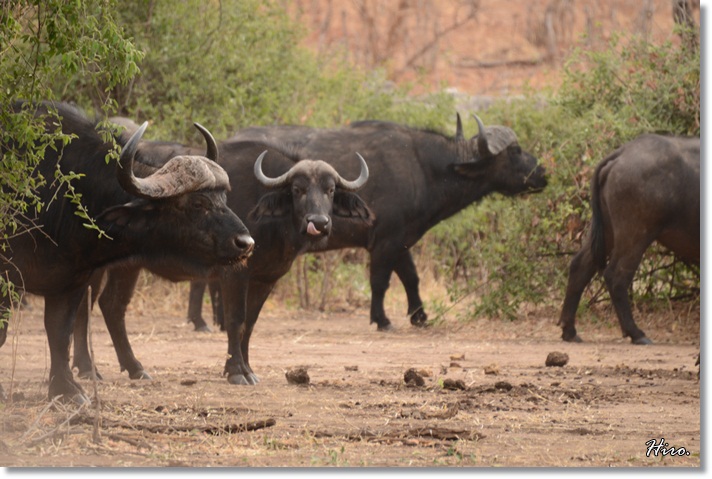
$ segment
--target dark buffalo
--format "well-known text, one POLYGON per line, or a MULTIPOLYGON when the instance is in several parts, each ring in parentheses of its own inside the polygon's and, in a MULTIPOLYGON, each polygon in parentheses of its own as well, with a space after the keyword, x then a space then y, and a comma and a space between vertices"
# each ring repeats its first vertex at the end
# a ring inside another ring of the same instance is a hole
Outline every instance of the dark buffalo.
MULTIPOLYGON (((224 269, 217 287, 223 292, 229 355, 225 367, 225 373, 232 384, 254 384, 259 381, 249 365, 248 353, 251 334, 263 305, 279 278, 288 272, 295 258, 304 252, 324 250, 334 229, 336 218, 341 218, 340 226, 347 227, 352 223, 369 225, 374 216, 366 204, 354 193, 366 183, 370 172, 362 156, 351 153, 351 163, 357 164, 360 171, 356 180, 347 181, 328 163, 289 156, 271 146, 257 142, 230 141, 220 144, 221 163, 229 174, 233 188, 228 194, 227 203, 242 217, 255 240, 255 250, 242 269, 224 269)), ((131 298, 139 268, 109 268, 107 282, 98 299, 122 369, 128 371, 131 378, 149 378, 140 362, 135 358, 127 337, 124 323, 126 307, 131 298)), ((91 374, 92 368, 86 344, 86 327, 78 324, 75 340, 75 362, 81 374, 91 374)))
MULTIPOLYGON (((480 133, 468 140, 464 136, 458 114, 456 136, 451 138, 435 132, 416 129, 389 122, 365 121, 340 129, 318 129, 301 126, 252 127, 237 132, 236 139, 281 142, 312 158, 324 158, 341 171, 354 171, 350 155, 342 152, 360 151, 368 159, 373 177, 359 194, 375 213, 375 220, 371 226, 365 223, 342 225, 337 217, 328 248, 361 247, 370 252, 370 282, 372 291, 370 321, 377 324, 378 330, 389 330, 392 326, 384 310, 384 297, 394 270, 407 290, 408 314, 412 325, 424 325, 427 319, 419 292, 419 277, 409 249, 432 227, 489 194, 497 192, 508 196, 544 189, 546 182, 544 168, 537 165, 536 158, 522 150, 513 131, 505 126, 486 126, 475 116, 480 133)), ((198 318, 204 285, 197 282, 192 285, 189 319, 198 318)))
MULTIPOLYGON (((65 104, 43 104, 37 107, 24 105, 39 114, 56 109, 60 120, 48 119, 47 130, 54 130, 60 122, 63 133, 77 136, 66 146, 59 142, 48 149, 37 170, 49 181, 37 191, 45 206, 28 219, 38 227, 7 240, 5 257, 13 262, 1 264, 1 273, 25 291, 45 297, 45 324, 51 356, 49 396, 81 402, 88 401, 80 385, 75 382, 69 364, 69 348, 74 320, 91 276, 95 270, 117 262, 147 265, 176 281, 199 277, 203 272, 244 261, 254 243, 242 221, 225 205, 226 192, 230 187, 227 173, 217 163, 217 146, 208 131, 196 124, 208 142, 208 158, 200 156, 178 156, 157 165, 142 163, 141 158, 145 153, 138 143, 147 125, 143 124, 129 139, 117 138, 122 150, 118 165, 107 164, 105 158, 112 147, 96 130, 96 124, 75 108, 65 104), (58 191, 51 181, 58 166, 64 174, 71 172, 84 176, 71 182, 89 213, 110 239, 86 228, 69 199, 65 198, 65 186, 58 191)), ((14 141, 2 145, 3 156, 18 148, 14 141)), ((0 345, 5 341, 7 327, 0 328, 0 345)), ((7 310, 10 301, 4 297, 0 306, 7 310)))
POLYGON ((582 342, 575 329, 575 316, 583 291, 597 271, 601 271, 612 300, 624 337, 630 337, 634 344, 647 344, 652 343, 633 321, 628 291, 644 253, 655 240, 686 262, 699 264, 700 252, 700 138, 662 136, 649 134, 641 136, 614 151, 597 166, 591 182, 591 226, 581 248, 570 263, 568 284, 559 323, 563 330, 564 341, 582 342))

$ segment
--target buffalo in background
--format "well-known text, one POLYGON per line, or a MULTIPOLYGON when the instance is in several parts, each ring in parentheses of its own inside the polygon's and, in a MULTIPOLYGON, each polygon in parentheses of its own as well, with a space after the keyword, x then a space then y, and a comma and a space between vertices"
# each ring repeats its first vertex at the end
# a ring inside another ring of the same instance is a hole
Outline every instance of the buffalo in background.
MULTIPOLYGON (((28 218, 36 227, 18 235, 9 234, 4 262, 0 264, 0 273, 25 291, 43 296, 45 300, 44 322, 50 350, 49 396, 83 403, 88 401, 80 385, 74 381, 69 364, 69 349, 74 320, 92 274, 98 269, 119 262, 149 265, 166 277, 177 281, 194 278, 213 268, 238 264, 248 256, 254 243, 242 221, 226 206, 225 195, 230 186, 227 174, 217 163, 217 146, 208 131, 196 124, 208 142, 207 158, 200 156, 177 156, 156 164, 142 163, 139 141, 147 126, 145 122, 127 141, 124 136, 116 139, 122 149, 118 165, 108 164, 105 159, 114 144, 105 142, 93 121, 72 106, 60 103, 35 105, 17 103, 16 110, 29 109, 45 118, 48 131, 54 131, 60 123, 63 134, 76 136, 66 145, 59 141, 45 149, 45 155, 37 168, 47 182, 36 191, 44 206, 40 211, 31 211, 28 218), (58 167, 65 175, 71 172, 83 176, 71 182, 89 213, 109 238, 85 227, 84 220, 75 214, 75 207, 65 195, 66 186, 57 189, 52 180, 58 167), (56 110, 59 119, 47 114, 56 110)), ((3 157, 13 152, 23 154, 16 143, 11 140, 1 145, 3 157)), ((0 309, 10 308, 9 297, 0 298, 0 309)), ((7 326, 0 329, 0 345, 6 340, 7 326)))
MULTIPOLYGON (((469 140, 464 137, 459 114, 455 138, 439 133, 381 121, 361 121, 339 129, 320 129, 303 126, 271 126, 246 128, 237 133, 233 139, 276 142, 294 149, 307 157, 324 159, 341 171, 353 171, 352 151, 360 151, 369 161, 373 177, 359 194, 376 215, 373 224, 359 223, 343 224, 343 219, 335 218, 334 234, 330 237, 327 250, 359 246, 370 253, 370 271, 371 299, 370 322, 376 323, 378 330, 390 330, 392 325, 384 310, 384 297, 394 270, 406 290, 410 323, 421 327, 427 320, 419 292, 419 279, 410 249, 429 229, 475 202, 494 192, 509 196, 542 190, 547 184, 544 167, 537 165, 537 158, 522 150, 512 129, 502 126, 485 126, 476 115, 479 133, 469 140)), ((192 283, 188 318, 199 328, 206 324, 200 316, 205 282, 192 283)), ((219 298, 220 290, 213 285, 210 296, 219 298)), ((214 305, 215 317, 220 318, 220 307, 214 305)))
POLYGON ((597 166, 591 181, 591 226, 580 250, 570 263, 568 284, 559 322, 563 330, 562 338, 566 341, 582 342, 575 329, 575 317, 582 293, 597 271, 601 271, 619 321, 624 337, 630 337, 633 344, 651 344, 644 332, 637 327, 633 319, 628 292, 645 251, 655 240, 685 261, 699 265, 700 253, 700 138, 678 137, 647 134, 637 138, 614 151, 597 166))

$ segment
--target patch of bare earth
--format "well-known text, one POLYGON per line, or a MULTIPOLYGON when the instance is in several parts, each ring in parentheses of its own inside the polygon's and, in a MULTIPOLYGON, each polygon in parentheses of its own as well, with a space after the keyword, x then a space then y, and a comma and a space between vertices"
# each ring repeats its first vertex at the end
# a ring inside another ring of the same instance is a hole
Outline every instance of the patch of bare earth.
MULTIPOLYGON (((393 333, 376 333, 365 310, 324 314, 291 310, 268 303, 252 337, 251 362, 261 381, 256 387, 230 386, 222 376, 226 347, 224 332, 195 333, 179 314, 152 315, 129 310, 128 329, 137 356, 154 379, 135 381, 120 373, 110 339, 99 316, 93 316, 93 343, 98 366, 105 379, 97 384, 100 408, 79 409, 48 406, 46 398, 49 361, 41 314, 42 301, 34 298, 1 350, 0 383, 13 398, 0 406, 0 466, 618 466, 700 466, 700 387, 695 362, 699 349, 699 312, 688 313, 689 304, 664 314, 639 312, 639 324, 656 343, 651 346, 634 346, 620 337, 613 315, 602 325, 583 324, 579 330, 587 343, 571 344, 560 341, 554 311, 513 322, 482 320, 467 324, 446 321, 428 329, 414 329, 390 310, 397 328, 393 333), (681 456, 648 453, 647 441, 663 441, 678 452, 688 451, 681 456), (287 382, 286 372, 302 367, 309 379, 298 385, 287 382), (564 366, 545 366, 551 352, 569 355, 564 366)), ((93 381, 81 380, 84 389, 93 396, 93 381)))

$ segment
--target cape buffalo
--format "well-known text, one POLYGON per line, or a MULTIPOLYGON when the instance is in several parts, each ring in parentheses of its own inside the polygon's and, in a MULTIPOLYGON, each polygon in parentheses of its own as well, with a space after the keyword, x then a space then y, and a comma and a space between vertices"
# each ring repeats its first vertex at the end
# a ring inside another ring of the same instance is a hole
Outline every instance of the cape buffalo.
POLYGON ((563 330, 562 338, 566 341, 582 342, 575 329, 575 316, 583 291, 597 271, 601 270, 624 336, 630 337, 634 344, 650 344, 651 342, 633 320, 628 291, 644 253, 653 242, 657 241, 685 261, 699 264, 700 252, 700 139, 646 134, 637 138, 614 151, 597 166, 591 181, 591 226, 580 250, 570 262, 568 284, 559 322, 563 330))
MULTIPOLYGON (((361 247, 369 251, 371 295, 370 323, 377 323, 377 330, 389 330, 392 326, 384 310, 384 297, 394 270, 407 292, 408 315, 412 324, 422 326, 428 321, 419 292, 419 280, 415 264, 409 250, 429 229, 473 203, 494 192, 509 196, 543 189, 547 184, 544 167, 537 165, 537 159, 520 148, 515 132, 504 126, 485 126, 475 114, 479 134, 468 140, 464 137, 459 114, 454 138, 389 122, 361 121, 340 129, 319 129, 302 126, 250 127, 237 132, 235 139, 277 142, 291 147, 308 157, 326 159, 342 172, 353 168, 350 155, 342 152, 359 151, 368 158, 373 177, 359 194, 376 215, 373 224, 340 224, 338 217, 327 248, 361 247)), ((204 323, 199 315, 204 283, 193 283, 188 318, 204 323)))
MULTIPOLYGON (((70 105, 45 103, 37 106, 17 103, 16 111, 25 108, 45 117, 48 131, 54 131, 60 124, 63 133, 74 137, 67 145, 59 142, 45 149, 45 155, 36 170, 48 181, 36 191, 43 203, 41 211, 30 211, 28 219, 37 227, 5 240, 6 251, 0 266, 0 273, 25 291, 45 297, 45 323, 50 351, 49 398, 57 397, 82 403, 88 401, 80 385, 75 382, 69 364, 69 347, 74 319, 92 273, 97 269, 118 262, 132 262, 149 266, 175 281, 195 278, 203 271, 243 262, 255 244, 244 224, 226 205, 226 193, 230 186, 227 174, 216 162, 218 148, 209 132, 196 124, 208 143, 207 158, 200 156, 177 156, 157 165, 143 164, 137 160, 143 153, 139 141, 147 126, 145 122, 127 141, 119 136, 117 143, 123 147, 118 164, 107 163, 105 159, 113 145, 104 141, 94 122, 70 105), (70 199, 65 197, 66 185, 58 189, 52 180, 58 167, 65 175, 71 172, 82 177, 71 182, 75 192, 81 195, 82 204, 109 238, 86 228, 70 199), (56 110, 57 117, 45 114, 56 110)), ((12 140, 0 145, 3 156, 22 153, 21 146, 12 140)), ((0 345, 6 340, 7 326, 0 329, 0 345)), ((0 307, 5 310, 10 306, 8 297, 3 297, 0 307)))
MULTIPOLYGON (((335 220, 342 217, 339 226, 362 223, 368 225, 373 219, 373 211, 354 193, 365 184, 370 174, 365 160, 359 154, 352 154, 351 162, 357 164, 360 171, 354 181, 346 181, 331 165, 319 160, 300 159, 260 142, 229 141, 220 144, 221 162, 228 174, 233 187, 227 196, 227 203, 242 217, 255 240, 255 249, 242 269, 224 269, 217 287, 223 292, 229 355, 225 367, 225 373, 232 384, 254 384, 259 381, 249 365, 248 354, 251 334, 263 305, 279 278, 288 272, 295 257, 305 252, 323 250, 336 227, 335 220)), ((98 299, 122 369, 128 371, 131 378, 150 378, 134 355, 125 330, 125 314, 140 267, 108 268, 108 279, 98 299)), ((75 364, 83 375, 93 371, 86 343, 86 316, 80 315, 75 334, 75 364)))

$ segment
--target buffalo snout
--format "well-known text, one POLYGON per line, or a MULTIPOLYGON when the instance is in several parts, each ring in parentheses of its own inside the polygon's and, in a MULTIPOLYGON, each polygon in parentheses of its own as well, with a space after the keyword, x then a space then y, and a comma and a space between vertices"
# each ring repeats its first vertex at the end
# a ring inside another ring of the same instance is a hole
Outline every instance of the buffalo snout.
POLYGON ((306 218, 306 233, 311 236, 329 236, 331 229, 331 222, 329 216, 323 215, 308 215, 306 218))
POLYGON ((525 178, 525 182, 528 187, 535 190, 539 190, 545 188, 548 183, 545 166, 537 165, 532 171, 530 175, 525 178))
POLYGON ((238 234, 232 240, 234 244, 238 251, 239 260, 247 259, 252 253, 254 249, 255 242, 253 238, 248 234, 238 234))

